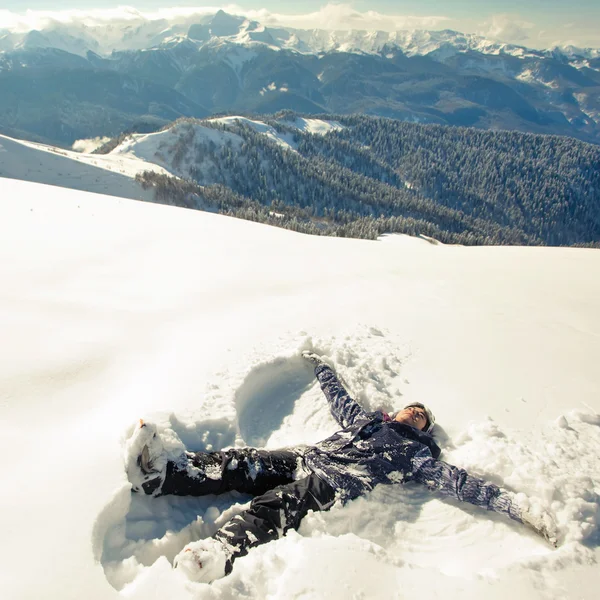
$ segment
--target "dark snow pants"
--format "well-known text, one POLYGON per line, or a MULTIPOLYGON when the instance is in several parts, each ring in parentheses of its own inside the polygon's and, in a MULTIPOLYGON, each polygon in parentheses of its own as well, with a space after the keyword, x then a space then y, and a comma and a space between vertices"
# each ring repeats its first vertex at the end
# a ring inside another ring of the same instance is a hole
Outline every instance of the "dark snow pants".
POLYGON ((301 457, 299 453, 285 450, 269 451, 246 448, 210 453, 187 453, 188 462, 187 466, 177 463, 168 463, 166 477, 161 490, 161 495, 169 494, 198 496, 235 491, 255 495, 248 510, 234 517, 216 532, 213 537, 223 542, 233 549, 233 553, 226 566, 226 573, 230 573, 234 559, 247 554, 248 549, 278 538, 291 529, 297 529, 309 510, 317 511, 330 509, 335 500, 335 490, 314 473, 298 480, 293 479, 301 457))

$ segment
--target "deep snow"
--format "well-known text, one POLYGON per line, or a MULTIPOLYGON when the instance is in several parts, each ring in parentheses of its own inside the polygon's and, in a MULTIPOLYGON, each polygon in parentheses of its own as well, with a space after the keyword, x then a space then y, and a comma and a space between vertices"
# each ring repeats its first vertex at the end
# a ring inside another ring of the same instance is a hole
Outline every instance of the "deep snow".
POLYGON ((231 218, 0 178, 0 276, 3 283, 0 300, 0 450, 3 484, 0 499, 0 587, 3 597, 13 599, 198 598, 225 599, 388 598, 596 598, 598 589, 600 457, 600 253, 581 249, 446 246, 404 236, 387 236, 376 242, 307 236, 231 218), (249 500, 241 496, 153 499, 131 494, 122 459, 124 441, 139 417, 156 423, 163 432, 194 450, 246 444, 270 447, 314 442, 337 429, 311 373, 299 355, 307 347, 329 355, 354 396, 368 408, 393 408, 414 400, 426 401, 435 411, 444 459, 528 496, 554 513, 560 528, 561 547, 554 550, 513 521, 438 497, 415 485, 377 488, 370 496, 306 519, 299 532, 255 550, 236 563, 233 574, 211 585, 191 584, 171 569, 170 560, 189 540, 208 535, 249 500))

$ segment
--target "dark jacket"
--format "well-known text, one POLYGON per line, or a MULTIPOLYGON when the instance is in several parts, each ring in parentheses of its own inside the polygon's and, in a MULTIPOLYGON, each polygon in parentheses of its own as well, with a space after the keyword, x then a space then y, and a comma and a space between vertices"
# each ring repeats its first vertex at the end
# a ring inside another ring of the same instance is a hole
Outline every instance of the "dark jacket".
POLYGON ((431 435, 405 424, 386 420, 383 412, 367 413, 346 391, 331 368, 325 364, 318 364, 315 373, 329 404, 333 416, 343 428, 325 440, 308 449, 304 457, 307 466, 336 489, 343 500, 355 498, 374 488, 378 484, 388 484, 416 481, 457 499, 503 513, 520 522, 520 509, 513 503, 511 494, 491 483, 471 476, 465 471, 438 459, 441 451, 431 435))

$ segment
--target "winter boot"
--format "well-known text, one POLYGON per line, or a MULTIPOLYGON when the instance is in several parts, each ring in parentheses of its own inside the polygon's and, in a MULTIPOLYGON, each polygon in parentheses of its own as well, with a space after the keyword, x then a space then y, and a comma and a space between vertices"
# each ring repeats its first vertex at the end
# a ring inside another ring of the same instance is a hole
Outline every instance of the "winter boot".
POLYGON ((176 569, 184 574, 190 580, 196 582, 210 583, 215 580, 223 577, 231 570, 231 566, 228 562, 232 553, 228 547, 222 542, 213 538, 206 538, 198 541, 187 544, 181 552, 175 557, 173 565, 176 569))

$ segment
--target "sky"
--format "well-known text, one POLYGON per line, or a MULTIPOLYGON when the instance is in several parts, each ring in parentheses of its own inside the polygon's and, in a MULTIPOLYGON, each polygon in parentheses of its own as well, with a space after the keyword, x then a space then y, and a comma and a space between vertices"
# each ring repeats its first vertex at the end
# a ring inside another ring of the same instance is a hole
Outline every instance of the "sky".
MULTIPOLYGON (((490 0, 423 0, 418 3, 401 0, 379 0, 329 3, 318 0, 308 0, 285 4, 268 0, 239 0, 235 3, 201 2, 194 0, 178 0, 174 6, 188 9, 195 6, 202 10, 222 8, 229 12, 245 15, 269 25, 285 25, 303 28, 351 29, 452 29, 468 33, 475 33, 496 40, 537 48, 541 48, 570 44, 582 47, 600 47, 600 3, 596 0, 531 0, 526 3, 515 0, 494 1, 490 0)), ((178 9, 166 6, 165 0, 66 0, 61 0, 59 9, 62 13, 76 11, 80 15, 84 13, 110 10, 109 14, 114 16, 124 11, 124 5, 149 16, 159 12, 163 17, 178 9)), ((25 22, 39 22, 40 12, 55 15, 58 3, 45 0, 29 0, 24 8, 22 0, 4 0, 0 9, 0 28, 25 22)))

